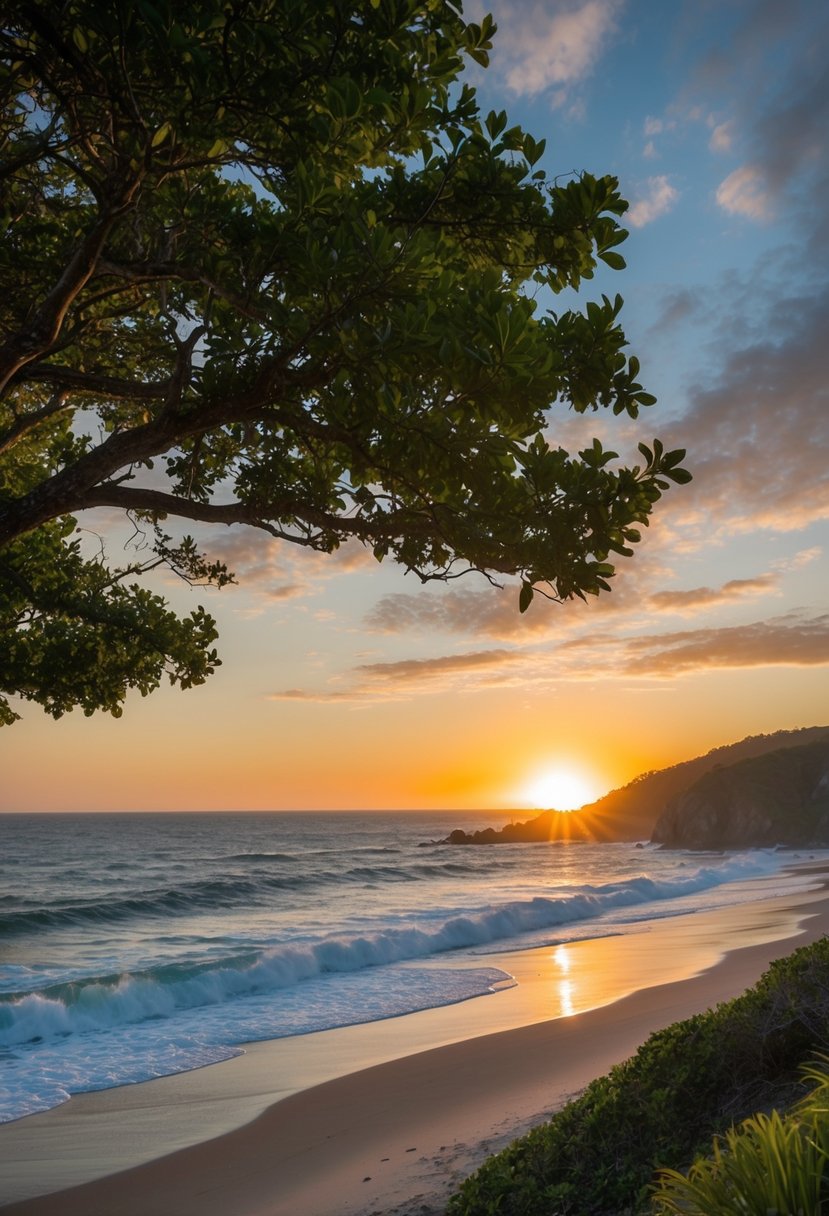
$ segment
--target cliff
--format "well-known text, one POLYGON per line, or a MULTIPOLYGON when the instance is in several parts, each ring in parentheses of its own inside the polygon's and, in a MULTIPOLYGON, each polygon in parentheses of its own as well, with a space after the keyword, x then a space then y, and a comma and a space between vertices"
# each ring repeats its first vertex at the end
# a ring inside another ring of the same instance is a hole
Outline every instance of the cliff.
POLYGON ((670 847, 696 849, 722 849, 778 845, 799 846, 829 845, 829 737, 828 733, 824 739, 802 746, 782 749, 710 771, 688 788, 670 800, 653 831, 652 840, 670 847))
POLYGON ((511 823, 499 830, 488 828, 472 833, 456 830, 441 843, 460 844, 493 844, 558 839, 600 841, 642 840, 650 838, 657 821, 673 798, 687 790, 706 773, 747 759, 783 749, 798 747, 829 737, 829 725, 748 737, 739 742, 714 749, 704 755, 661 770, 644 773, 628 784, 577 810, 566 814, 548 810, 520 824, 511 823))
POLYGON ((701 756, 658 771, 643 774, 624 787, 610 792, 602 798, 581 808, 576 814, 588 827, 590 840, 637 840, 649 838, 657 821, 671 799, 687 789, 709 771, 781 749, 805 745, 829 735, 829 726, 824 726, 777 732, 767 735, 750 736, 736 743, 716 748, 701 756))

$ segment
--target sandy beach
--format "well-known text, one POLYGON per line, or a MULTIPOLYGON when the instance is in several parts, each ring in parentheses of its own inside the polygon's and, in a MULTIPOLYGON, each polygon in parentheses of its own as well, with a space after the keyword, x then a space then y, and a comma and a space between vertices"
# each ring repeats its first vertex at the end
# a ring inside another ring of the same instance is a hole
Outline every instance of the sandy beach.
POLYGON ((652 1031, 743 992, 772 960, 829 931, 829 902, 821 870, 813 869, 811 889, 695 915, 644 922, 634 933, 486 958, 514 976, 518 985, 462 1004, 363 1026, 249 1045, 244 1056, 194 1072, 74 1098, 59 1108, 0 1127, 3 1216, 307 1216, 437 1216, 455 1185, 483 1160, 636 1049, 652 1031))

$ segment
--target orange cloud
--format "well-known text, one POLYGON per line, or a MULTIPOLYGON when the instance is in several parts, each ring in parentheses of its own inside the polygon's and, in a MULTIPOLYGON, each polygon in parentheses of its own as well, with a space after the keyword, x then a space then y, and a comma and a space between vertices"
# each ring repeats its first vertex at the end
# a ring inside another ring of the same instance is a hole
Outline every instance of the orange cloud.
POLYGON ((648 602, 649 606, 660 611, 689 614, 705 609, 722 605, 747 596, 760 595, 777 589, 779 582, 778 576, 766 574, 750 579, 731 580, 718 588, 705 587, 683 590, 657 592, 649 597, 648 602))
POLYGON ((356 670, 370 678, 380 681, 402 682, 430 680, 448 673, 462 671, 486 669, 513 662, 519 657, 514 652, 501 649, 465 653, 429 659, 412 659, 388 662, 381 662, 361 665, 356 670))
POLYGON ((267 700, 299 700, 315 702, 348 701, 355 702, 394 699, 417 692, 430 693, 453 683, 456 677, 476 676, 476 687, 487 684, 504 682, 498 669, 520 663, 523 659, 522 653, 501 649, 495 649, 422 659, 408 659, 359 665, 353 669, 354 681, 350 688, 327 690, 304 690, 293 688, 269 694, 267 700))
POLYGON ((624 672, 637 675, 674 676, 714 668, 789 666, 805 667, 829 664, 829 614, 809 618, 790 616, 740 626, 689 631, 649 638, 629 639, 626 644, 628 657, 623 663, 624 672))

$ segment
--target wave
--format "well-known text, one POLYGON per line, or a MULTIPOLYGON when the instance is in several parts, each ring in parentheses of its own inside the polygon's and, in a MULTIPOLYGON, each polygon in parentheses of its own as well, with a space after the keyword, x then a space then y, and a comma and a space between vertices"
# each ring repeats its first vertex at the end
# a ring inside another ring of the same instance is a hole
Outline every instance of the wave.
POLYGON ((430 920, 425 913, 420 923, 402 923, 368 933, 287 944, 235 954, 208 962, 169 964, 139 972, 104 976, 0 996, 0 1047, 171 1016, 179 1010, 207 1007, 250 996, 277 992, 322 976, 354 972, 519 938, 525 934, 594 919, 616 909, 675 899, 729 882, 767 873, 779 864, 770 856, 754 854, 735 858, 722 865, 660 880, 644 875, 599 886, 586 885, 555 895, 466 910, 448 915, 435 912, 430 920))
MULTIPOLYGON (((305 874, 281 874, 225 875, 189 883, 119 895, 108 892, 95 899, 78 900, 35 907, 20 907, 16 896, 0 897, 0 937, 29 932, 33 930, 122 921, 143 916, 173 916, 241 907, 255 907, 277 892, 311 891, 320 886, 415 882, 422 879, 473 873, 471 867, 451 861, 436 863, 414 863, 409 865, 379 864, 356 865, 344 870, 318 870, 305 874), (10 904, 18 904, 13 910, 4 910, 10 904)), ((278 854, 239 854, 240 858, 280 857, 278 854)))

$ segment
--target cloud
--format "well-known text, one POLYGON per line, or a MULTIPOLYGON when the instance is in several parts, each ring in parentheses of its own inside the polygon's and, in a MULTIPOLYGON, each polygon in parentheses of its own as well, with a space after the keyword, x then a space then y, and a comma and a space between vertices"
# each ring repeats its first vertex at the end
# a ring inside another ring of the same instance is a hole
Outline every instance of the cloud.
POLYGON ((348 574, 377 565, 373 555, 357 541, 347 541, 331 554, 304 549, 270 537, 260 530, 241 525, 217 536, 215 532, 201 537, 200 542, 205 551, 212 559, 221 560, 236 574, 240 590, 258 598, 260 604, 253 612, 258 613, 267 601, 278 601, 317 594, 325 581, 342 574, 348 574))
POLYGON ((270 701, 289 701, 315 703, 328 702, 359 702, 365 698, 358 692, 328 691, 315 692, 294 688, 267 694, 264 699, 270 701))
POLYGON ((688 322, 696 321, 706 315, 710 306, 706 294, 698 289, 678 288, 664 293, 658 309, 658 320, 651 328, 652 334, 671 330, 688 322))
POLYGON ((494 45, 493 66, 512 91, 522 96, 535 96, 547 90, 554 90, 551 96, 554 106, 561 107, 568 99, 572 88, 590 75, 617 26, 616 18, 620 7, 619 0, 587 0, 581 3, 530 3, 526 0, 501 1, 490 6, 499 28, 494 45))
POLYGON ((823 549, 819 546, 813 546, 811 548, 799 551, 791 556, 780 560, 774 564, 777 569, 784 570, 796 570, 801 569, 819 559, 823 554, 823 549))
POLYGON ((779 580, 777 576, 772 574, 766 574, 750 579, 731 580, 718 588, 701 587, 692 589, 658 592, 651 595, 648 601, 649 607, 664 612, 690 614, 713 607, 718 607, 750 596, 763 595, 778 588, 779 580))
POLYGON ((707 629, 677 633, 654 638, 642 638, 627 642, 627 657, 622 667, 630 675, 673 676, 718 668, 785 666, 803 667, 829 665, 829 614, 811 618, 785 617, 733 627, 707 629))
POLYGON ((562 606, 535 602, 529 612, 521 615, 518 610, 518 585, 509 585, 502 591, 488 586, 485 590, 423 591, 418 594, 395 594, 384 596, 368 614, 365 623, 370 630, 390 634, 424 630, 431 633, 464 634, 512 640, 550 634, 561 621, 562 606))
POLYGON ((504 649, 494 649, 426 659, 410 659, 359 665, 357 672, 374 681, 397 684, 402 683, 430 681, 449 673, 488 669, 517 661, 519 657, 515 652, 504 649))
POLYGON ((627 213, 626 217, 632 226, 638 228, 645 226, 670 211, 680 194, 670 183, 666 175, 659 175, 648 179, 647 185, 648 191, 647 195, 636 202, 627 213))
POLYGON ((489 638, 523 647, 549 643, 561 644, 562 640, 585 628, 595 628, 598 620, 611 615, 616 618, 641 614, 646 597, 643 587, 667 576, 668 572, 656 548, 646 537, 633 558, 617 560, 617 577, 611 581, 612 592, 584 601, 576 599, 558 603, 537 595, 526 614, 518 611, 518 584, 509 584, 502 590, 488 586, 483 590, 425 589, 417 594, 392 594, 383 596, 364 618, 364 626, 371 631, 386 634, 440 634, 489 638))
MULTIPOLYGON (((736 129, 747 154, 746 161, 726 177, 717 191, 717 201, 726 211, 758 221, 796 203, 810 223, 825 221, 825 189, 829 181, 829 76, 825 67, 829 49, 829 24, 826 6, 808 2, 783 5, 772 0, 752 0, 740 6, 741 18, 718 41, 715 49, 699 60, 689 92, 706 100, 709 114, 714 96, 734 114, 728 122, 714 125, 709 146, 717 153, 732 149, 736 129)), ((700 6, 699 21, 706 20, 705 6, 700 6)))
POLYGON ((348 539, 331 553, 298 548, 292 552, 291 559, 295 566, 310 578, 331 577, 345 573, 352 573, 376 568, 377 562, 371 550, 355 539, 348 539))
POLYGON ((645 120, 643 127, 644 134, 649 137, 654 135, 661 134, 666 127, 662 119, 647 116, 645 120))
POLYGON ((720 184, 716 192, 716 200, 720 207, 731 214, 741 215, 760 221, 771 219, 773 214, 772 197, 763 170, 757 165, 745 165, 731 172, 720 184))
POLYGON ((715 152, 727 152, 731 150, 734 138, 734 120, 729 120, 714 126, 709 141, 709 148, 715 152))
POLYGON ((241 526, 218 535, 214 532, 201 535, 199 542, 211 559, 223 561, 236 575, 241 588, 255 593, 265 599, 282 600, 307 594, 309 588, 305 581, 297 577, 289 559, 286 563, 286 545, 251 527, 241 526))
POLYGON ((820 292, 795 298, 775 297, 763 338, 732 349, 724 358, 718 379, 711 387, 691 389, 691 404, 684 417, 668 427, 670 445, 688 448, 687 464, 695 479, 676 496, 668 495, 662 514, 706 546, 728 535, 765 529, 781 533, 794 531, 829 517, 829 385, 827 374, 825 317, 829 314, 829 285, 820 292))
POLYGON ((442 691, 449 686, 465 688, 486 686, 504 681, 502 671, 525 661, 525 656, 520 652, 503 649, 492 649, 421 659, 408 659, 361 664, 352 669, 352 682, 348 688, 309 690, 291 688, 269 694, 265 699, 317 702, 362 702, 396 700, 413 695, 442 691))
POLYGON ((653 159, 657 157, 657 151, 653 141, 649 140, 643 148, 642 154, 645 159, 653 159))
MULTIPOLYGON (((733 626, 623 636, 619 632, 587 627, 581 617, 582 635, 542 648, 493 648, 427 658, 414 658, 360 664, 322 689, 290 688, 270 694, 267 699, 299 702, 367 704, 406 700, 417 696, 448 692, 475 692, 483 688, 504 687, 543 690, 569 681, 667 678, 719 669, 791 666, 806 667, 829 665, 829 615, 797 611, 776 618, 733 626)), ((702 589, 688 593, 688 601, 718 603, 774 584, 772 576, 749 580, 733 580, 717 593, 702 589)))
POLYGON ((566 642, 555 652, 558 679, 592 679, 667 678, 719 669, 779 667, 812 667, 829 665, 829 615, 794 612, 779 617, 732 626, 724 626, 660 633, 650 633, 624 637, 603 632, 584 635, 566 642))

